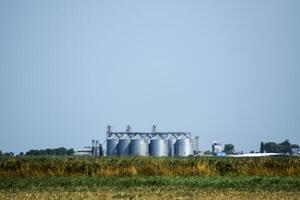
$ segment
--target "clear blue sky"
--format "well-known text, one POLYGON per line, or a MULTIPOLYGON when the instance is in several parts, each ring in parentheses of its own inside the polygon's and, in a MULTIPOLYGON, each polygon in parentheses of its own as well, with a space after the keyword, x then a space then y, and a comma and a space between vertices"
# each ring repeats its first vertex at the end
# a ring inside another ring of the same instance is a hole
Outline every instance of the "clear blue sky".
POLYGON ((213 140, 234 144, 237 150, 258 150, 261 141, 271 141, 280 142, 287 138, 293 143, 300 144, 300 1, 296 0, 202 1, 77 1, 58 1, 46 0, 25 1, 1 0, 0 8, 0 150, 18 152, 39 148, 52 148, 61 146, 78 148, 90 144, 91 139, 100 139, 103 143, 107 124, 111 124, 114 130, 124 130, 127 124, 132 125, 134 131, 150 131, 153 124, 157 124, 160 131, 189 131, 200 137, 200 150, 209 149, 213 140))

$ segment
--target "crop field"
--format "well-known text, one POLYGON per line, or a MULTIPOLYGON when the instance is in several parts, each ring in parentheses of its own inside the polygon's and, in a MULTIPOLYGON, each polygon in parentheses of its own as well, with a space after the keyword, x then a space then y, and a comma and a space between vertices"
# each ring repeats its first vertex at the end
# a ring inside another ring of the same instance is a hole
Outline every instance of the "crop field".
POLYGON ((294 157, 259 158, 136 158, 87 158, 65 157, 17 157, 13 158, 0 158, 0 199, 126 199, 240 199, 300 199, 300 158, 294 157))
POLYGON ((220 189, 216 190, 205 190, 197 188, 191 188, 183 186, 181 187, 166 187, 137 187, 124 189, 104 187, 91 190, 86 188, 76 188, 76 190, 66 190, 63 188, 52 188, 45 190, 37 190, 33 189, 25 191, 16 191, 12 192, 10 191, 0 192, 0 200, 15 199, 30 200, 34 199, 38 200, 51 199, 85 199, 89 200, 96 199, 152 199, 156 200, 179 199, 196 199, 213 200, 217 199, 224 200, 236 200, 240 199, 251 200, 298 200, 299 198, 300 192, 276 191, 242 191, 229 189, 225 190, 220 189))
POLYGON ((0 177, 28 177, 51 176, 79 176, 84 175, 93 177, 94 176, 143 176, 216 176, 220 175, 243 176, 300 176, 300 158, 298 157, 253 158, 192 158, 156 158, 150 157, 144 158, 140 157, 136 158, 87 158, 65 157, 17 157, 15 158, 0 158, 0 177))

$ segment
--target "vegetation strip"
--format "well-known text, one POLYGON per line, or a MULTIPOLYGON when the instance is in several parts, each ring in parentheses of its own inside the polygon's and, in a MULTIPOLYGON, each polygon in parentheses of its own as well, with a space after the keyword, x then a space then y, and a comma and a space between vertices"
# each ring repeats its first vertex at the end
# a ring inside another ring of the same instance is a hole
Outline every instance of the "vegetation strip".
POLYGON ((145 177, 127 177, 123 178, 117 177, 88 177, 84 176, 82 177, 49 177, 27 178, 0 178, 0 190, 29 189, 35 188, 40 189, 46 189, 52 187, 61 187, 70 189, 80 187, 96 188, 99 187, 109 187, 128 188, 132 187, 171 186, 184 186, 198 188, 226 189, 249 190, 273 190, 296 191, 300 191, 300 177, 222 177, 219 176, 215 177, 159 177, 155 176, 145 177))
POLYGON ((243 191, 231 189, 219 190, 221 189, 205 189, 179 186, 153 187, 137 187, 127 188, 105 187, 100 187, 93 189, 85 187, 79 187, 75 189, 55 188, 48 188, 45 190, 33 189, 29 190, 3 191, 0 190, 0 200, 14 199, 31 200, 36 200, 57 199, 62 200, 78 199, 93 200, 124 199, 165 200, 173 199, 188 200, 194 199, 211 200, 236 200, 240 199, 255 200, 295 200, 300 198, 300 191, 282 191, 284 190, 268 191, 259 190, 251 191, 243 191))
POLYGON ((89 158, 67 157, 18 157, 14 158, 0 158, 0 177, 30 177, 53 176, 89 176, 93 177, 114 176, 124 177, 131 176, 217 176, 221 175, 240 176, 300 176, 300 157, 287 157, 265 158, 215 158, 209 157, 169 158, 157 158, 145 157, 123 158, 119 157, 113 158, 89 158))

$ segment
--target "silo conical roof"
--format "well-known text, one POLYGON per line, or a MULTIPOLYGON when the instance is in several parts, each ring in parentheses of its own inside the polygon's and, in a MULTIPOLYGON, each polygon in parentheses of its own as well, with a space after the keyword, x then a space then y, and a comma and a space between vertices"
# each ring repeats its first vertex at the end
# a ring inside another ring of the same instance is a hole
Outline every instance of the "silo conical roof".
POLYGON ((130 137, 126 134, 123 135, 123 136, 119 138, 120 140, 123 139, 130 139, 130 137))
POLYGON ((107 140, 118 139, 120 138, 116 137, 118 136, 114 134, 112 135, 108 138, 107 139, 107 140))
POLYGON ((188 137, 184 135, 180 135, 177 139, 177 140, 186 139, 190 139, 188 137))
POLYGON ((159 135, 155 135, 155 136, 150 139, 152 140, 161 140, 162 139, 159 135))
POLYGON ((166 140, 177 139, 171 134, 169 134, 166 138, 166 140))
POLYGON ((139 134, 135 135, 132 139, 132 140, 143 139, 145 139, 140 135, 139 134))

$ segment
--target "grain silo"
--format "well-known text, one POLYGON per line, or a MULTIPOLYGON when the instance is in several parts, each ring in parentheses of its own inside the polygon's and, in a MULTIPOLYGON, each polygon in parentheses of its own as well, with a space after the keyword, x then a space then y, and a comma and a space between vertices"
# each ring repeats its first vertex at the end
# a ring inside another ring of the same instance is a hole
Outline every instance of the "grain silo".
POLYGON ((175 148, 175 156, 179 156, 181 157, 193 155, 193 143, 192 139, 189 138, 185 136, 181 136, 177 138, 174 146, 175 148))
POLYGON ((169 134, 166 139, 168 146, 168 156, 174 156, 175 151, 174 147, 175 149, 175 145, 176 139, 173 135, 169 134))
POLYGON ((110 136, 107 140, 107 148, 106 152, 107 150, 106 155, 109 156, 117 156, 118 154, 118 148, 119 138, 115 135, 110 136))
POLYGON ((168 145, 167 141, 163 139, 158 135, 157 135, 152 138, 151 138, 149 146, 149 151, 151 156, 161 157, 164 156, 168 156, 168 145))
POLYGON ((119 139, 118 150, 118 155, 121 156, 129 156, 130 154, 130 144, 131 140, 129 136, 126 134, 125 134, 119 139))
POLYGON ((106 139, 107 137, 106 152, 106 156, 129 156, 148 156, 150 151, 150 156, 186 156, 193 155, 193 140, 190 132, 165 132, 157 131, 156 125, 154 125, 151 132, 133 132, 130 126, 127 126, 126 131, 117 132, 113 131, 111 126, 107 126, 106 139))
POLYGON ((149 154, 149 150, 148 141, 144 139, 144 138, 139 135, 137 135, 131 139, 130 146, 130 155, 135 156, 148 156, 149 154))

